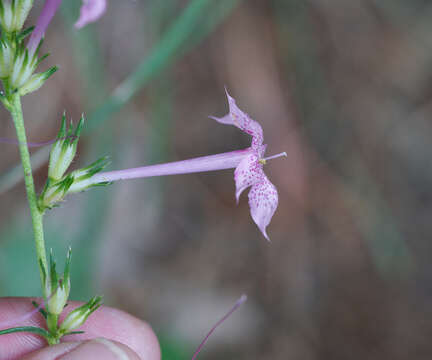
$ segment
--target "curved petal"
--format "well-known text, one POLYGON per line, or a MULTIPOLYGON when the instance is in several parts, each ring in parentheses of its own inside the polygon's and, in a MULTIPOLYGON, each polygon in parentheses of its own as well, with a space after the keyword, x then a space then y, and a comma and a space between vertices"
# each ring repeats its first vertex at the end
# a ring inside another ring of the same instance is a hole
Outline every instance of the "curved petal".
POLYGON ((226 115, 222 117, 209 116, 210 118, 215 120, 219 122, 220 123, 230 125, 234 125, 232 121, 231 115, 229 114, 226 115))
POLYGON ((90 23, 98 20, 102 16, 106 9, 107 4, 106 0, 83 0, 83 4, 80 10, 80 16, 78 20, 75 24, 75 28, 81 28, 90 23))
POLYGON ((211 116, 211 118, 221 123, 235 126, 253 137, 252 142, 252 148, 255 150, 259 148, 263 143, 263 132, 262 128, 258 122, 250 118, 248 114, 239 109, 236 104, 235 99, 231 97, 226 89, 225 89, 229 105, 229 114, 226 115, 220 118, 211 116))
POLYGON ((234 177, 236 188, 236 199, 238 203, 241 194, 245 189, 263 180, 265 175, 263 171, 263 165, 259 162, 259 158, 254 152, 244 157, 244 158, 236 168, 234 172, 234 177))
POLYGON ((278 205, 278 194, 276 188, 268 179, 265 175, 262 181, 258 183, 253 185, 249 193, 249 203, 250 207, 251 215, 253 219, 266 239, 270 241, 270 240, 266 232, 266 228, 270 222, 272 217, 274 214, 278 205))

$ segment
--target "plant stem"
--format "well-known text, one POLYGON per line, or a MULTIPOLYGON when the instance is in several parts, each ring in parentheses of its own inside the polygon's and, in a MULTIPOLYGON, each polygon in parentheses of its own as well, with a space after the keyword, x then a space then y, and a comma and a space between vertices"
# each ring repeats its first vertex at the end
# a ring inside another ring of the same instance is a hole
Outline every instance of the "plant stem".
POLYGON ((46 300, 51 295, 46 293, 45 284, 45 280, 48 273, 43 227, 43 212, 40 211, 37 204, 37 200, 31 166, 30 157, 28 149, 25 129, 21 102, 19 94, 15 93, 10 96, 10 110, 16 130, 17 138, 19 142, 19 147, 22 165, 24 172, 24 177, 27 196, 31 214, 34 234, 38 267, 40 272, 42 286, 42 290, 46 300))
POLYGON ((52 336, 55 336, 57 334, 58 326, 58 315, 53 315, 55 314, 48 313, 47 320, 47 326, 52 336))

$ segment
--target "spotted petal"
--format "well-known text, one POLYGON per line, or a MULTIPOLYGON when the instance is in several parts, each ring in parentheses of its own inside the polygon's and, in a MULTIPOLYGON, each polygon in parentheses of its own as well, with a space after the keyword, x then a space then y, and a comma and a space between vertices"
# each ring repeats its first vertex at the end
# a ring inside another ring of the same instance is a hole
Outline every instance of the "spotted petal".
POLYGON ((236 104, 235 99, 230 96, 226 89, 226 93, 229 105, 229 114, 225 115, 226 116, 220 118, 216 117, 210 117, 217 121, 224 124, 234 125, 240 129, 253 137, 252 142, 252 149, 257 150, 263 143, 263 132, 262 128, 259 123, 252 119, 251 119, 249 115, 238 108, 236 104))
POLYGON ((234 178, 236 186, 236 199, 238 203, 241 194, 245 189, 263 180, 265 176, 263 169, 263 165, 259 162, 259 158, 254 152, 244 157, 244 158, 236 168, 234 172, 234 178))
POLYGON ((268 179, 265 175, 262 181, 253 185, 249 193, 249 203, 250 207, 251 215, 254 221, 267 240, 270 240, 266 232, 266 228, 270 222, 272 217, 274 214, 278 205, 278 194, 276 188, 268 179))
POLYGON ((83 4, 80 10, 80 16, 78 20, 75 24, 75 28, 81 28, 88 24, 97 20, 102 16, 106 9, 107 4, 107 0, 83 0, 83 4))

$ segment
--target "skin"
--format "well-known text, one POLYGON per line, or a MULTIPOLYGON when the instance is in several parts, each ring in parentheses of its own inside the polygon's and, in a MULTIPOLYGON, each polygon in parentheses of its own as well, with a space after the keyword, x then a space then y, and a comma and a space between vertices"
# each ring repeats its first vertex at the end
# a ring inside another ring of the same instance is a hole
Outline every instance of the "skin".
MULTIPOLYGON (((0 360, 15 360, 19 359, 28 360, 65 360, 106 359, 161 360, 159 344, 156 337, 150 326, 146 323, 120 310, 103 306, 90 316, 87 322, 79 329, 86 333, 64 337, 61 344, 55 346, 47 347, 45 341, 37 335, 25 333, 17 333, 0 336, 0 360)), ((18 318, 34 309, 31 303, 32 298, 0 298, 0 323, 18 318)), ((32 318, 14 326, 43 326, 43 317, 39 314, 35 314, 32 318)), ((77 302, 70 302, 65 312, 69 311, 82 304, 77 302)))

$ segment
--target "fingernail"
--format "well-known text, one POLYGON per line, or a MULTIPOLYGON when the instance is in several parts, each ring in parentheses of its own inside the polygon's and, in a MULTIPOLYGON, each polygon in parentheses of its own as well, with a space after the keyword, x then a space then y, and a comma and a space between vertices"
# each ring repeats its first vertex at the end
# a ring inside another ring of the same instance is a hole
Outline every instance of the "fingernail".
POLYGON ((114 360, 138 360, 139 358, 127 347, 119 343, 102 338, 99 338, 86 341, 76 347, 71 351, 62 356, 58 357, 59 360, 91 360, 95 359, 114 360))

